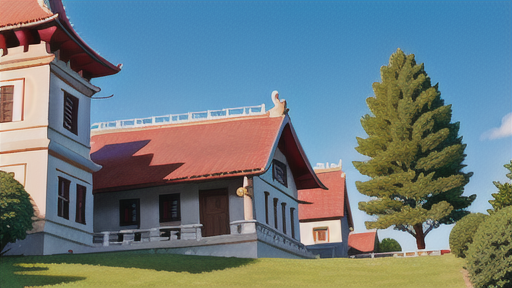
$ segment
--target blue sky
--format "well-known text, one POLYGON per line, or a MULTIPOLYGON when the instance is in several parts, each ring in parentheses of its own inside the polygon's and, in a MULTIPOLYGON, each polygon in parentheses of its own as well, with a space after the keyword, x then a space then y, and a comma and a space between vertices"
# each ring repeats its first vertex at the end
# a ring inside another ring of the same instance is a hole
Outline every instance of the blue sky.
MULTIPOLYGON (((391 54, 399 47, 407 54, 415 54, 417 63, 423 63, 433 83, 439 83, 441 96, 453 109, 452 122, 461 122, 460 134, 466 145, 466 172, 475 172, 464 194, 478 194, 477 199, 469 209, 473 212, 483 212, 492 207, 487 202, 496 191, 492 181, 506 181, 504 165, 512 159, 512 125, 491 137, 492 130, 502 127, 502 120, 512 113, 511 1, 460 2, 388 1, 380 2, 334 1, 325 2, 265 1, 202 2, 198 1, 85 1, 63 0, 67 14, 80 36, 94 49, 114 64, 123 63, 123 69, 118 75, 92 80, 102 90, 97 96, 115 95, 112 99, 93 100, 91 122, 97 122, 264 104, 272 108, 270 96, 273 90, 279 90, 281 98, 287 100, 293 124, 311 164, 343 161, 343 169, 347 175, 349 196, 357 231, 365 231, 364 222, 372 218, 357 209, 357 203, 369 199, 357 191, 354 182, 367 180, 352 166, 352 162, 365 159, 355 151, 357 137, 367 138, 359 119, 369 112, 365 99, 373 96, 372 83, 380 81, 380 67, 387 64, 391 54)), ((427 249, 448 248, 448 238, 451 226, 441 226, 426 237, 427 249)), ((405 250, 416 250, 415 239, 406 233, 390 229, 378 231, 380 239, 390 237, 398 240, 405 250)))

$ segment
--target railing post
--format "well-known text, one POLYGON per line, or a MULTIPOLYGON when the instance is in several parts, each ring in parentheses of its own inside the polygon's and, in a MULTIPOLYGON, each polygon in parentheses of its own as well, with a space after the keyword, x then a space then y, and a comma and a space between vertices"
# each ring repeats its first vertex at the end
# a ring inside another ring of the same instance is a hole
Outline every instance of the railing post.
POLYGON ((199 241, 200 241, 202 236, 201 231, 201 227, 196 227, 196 240, 199 241))
POLYGON ((110 232, 101 232, 103 235, 103 246, 109 246, 109 244, 110 232))

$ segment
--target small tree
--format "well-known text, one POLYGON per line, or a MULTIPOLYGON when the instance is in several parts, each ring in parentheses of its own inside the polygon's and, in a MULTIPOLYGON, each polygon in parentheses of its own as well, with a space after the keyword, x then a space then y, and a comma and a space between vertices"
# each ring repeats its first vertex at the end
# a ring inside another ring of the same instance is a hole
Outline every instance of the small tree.
POLYGON ((512 159, 509 164, 505 164, 504 167, 509 170, 510 173, 506 174, 507 178, 509 178, 511 183, 506 182, 503 184, 497 181, 492 182, 498 189, 498 193, 492 193, 494 200, 489 200, 489 203, 492 205, 493 209, 487 210, 489 214, 493 213, 498 210, 505 207, 512 205, 512 159))
POLYGON ((467 250, 469 246, 473 241, 474 235, 478 229, 479 225, 489 216, 481 213, 473 213, 468 215, 467 215, 457 222, 451 231, 449 238, 449 242, 451 251, 456 257, 462 258, 466 258, 467 250))
POLYGON ((416 64, 413 54, 406 55, 399 49, 390 57, 389 65, 381 68, 382 82, 372 84, 375 96, 367 99, 367 104, 372 114, 363 116, 361 123, 369 137, 365 139, 357 138, 358 143, 357 152, 372 158, 364 162, 353 161, 354 166, 361 174, 369 176, 371 180, 364 182, 356 181, 356 186, 360 193, 372 197, 371 201, 359 203, 359 209, 378 218, 374 221, 365 222, 367 229, 377 228, 384 229, 393 226, 398 230, 405 231, 415 237, 418 249, 425 249, 425 236, 433 229, 442 224, 452 224, 470 212, 465 210, 475 199, 476 195, 466 197, 461 195, 472 173, 462 173, 465 146, 458 135, 459 123, 451 123, 451 105, 445 105, 438 90, 438 85, 432 86, 423 64, 416 64))
POLYGON ((492 287, 512 288, 512 205, 499 210, 488 217, 479 227, 473 238, 473 243, 469 245, 467 253, 467 268, 471 276, 471 281, 475 288, 492 287))
POLYGON ((394 239, 390 238, 384 238, 379 244, 379 252, 395 252, 402 251, 401 245, 394 239))
POLYGON ((0 253, 9 242, 13 243, 18 239, 25 239, 27 231, 32 229, 32 217, 34 214, 34 210, 28 194, 22 185, 9 174, 3 171, 0 171, 0 253))

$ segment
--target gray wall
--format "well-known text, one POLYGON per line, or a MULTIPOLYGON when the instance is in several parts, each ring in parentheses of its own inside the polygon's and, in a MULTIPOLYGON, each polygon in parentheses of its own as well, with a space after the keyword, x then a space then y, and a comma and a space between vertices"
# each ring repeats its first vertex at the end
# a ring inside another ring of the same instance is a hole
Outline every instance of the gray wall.
POLYGON ((94 232, 109 231, 114 231, 138 228, 133 226, 119 226, 119 201, 123 199, 140 199, 140 229, 144 229, 153 228, 166 225, 200 224, 199 203, 199 191, 203 190, 228 188, 230 221, 243 220, 244 216, 243 198, 236 196, 236 189, 242 186, 243 181, 242 177, 225 180, 216 180, 207 182, 178 184, 122 191, 94 194, 94 232), (171 194, 179 192, 181 205, 181 221, 166 223, 161 225, 159 221, 159 195, 171 194))

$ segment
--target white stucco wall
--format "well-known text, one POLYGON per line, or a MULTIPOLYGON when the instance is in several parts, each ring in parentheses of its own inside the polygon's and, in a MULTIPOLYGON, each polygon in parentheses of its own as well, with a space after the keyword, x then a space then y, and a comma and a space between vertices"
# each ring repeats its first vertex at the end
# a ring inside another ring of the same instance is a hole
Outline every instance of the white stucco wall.
POLYGON ((328 227, 329 237, 329 241, 321 243, 330 243, 343 242, 342 233, 342 224, 341 220, 329 220, 325 221, 305 222, 300 222, 300 228, 301 242, 305 245, 311 245, 318 244, 314 242, 313 229, 323 227, 328 227))
MULTIPOLYGON (((17 121, 4 123, 0 123, 0 131, 24 129, 48 125, 48 98, 50 70, 48 65, 37 66, 37 62, 24 62, 24 59, 34 59, 49 57, 48 60, 52 60, 53 54, 46 53, 46 44, 30 45, 28 52, 23 52, 23 47, 9 48, 8 54, 0 57, 0 86, 3 81, 7 81, 17 79, 24 79, 23 110, 22 121, 17 121)), ((0 139, 2 142, 8 139, 0 139)))
POLYGON ((47 150, 40 150, 38 151, 29 151, 10 154, 0 154, 0 170, 15 173, 15 179, 24 185, 25 189, 30 195, 34 201, 39 212, 39 217, 44 217, 46 213, 46 196, 47 176, 46 170, 48 158, 48 154, 47 150))
POLYGON ((50 76, 49 121, 49 128, 57 133, 52 133, 51 137, 52 141, 56 141, 75 152, 88 159, 90 151, 90 114, 91 98, 82 94, 78 89, 83 90, 88 88, 80 82, 74 82, 77 86, 72 87, 56 75, 61 75, 78 77, 80 76, 70 69, 61 68, 62 65, 58 66, 54 65, 50 76), (64 103, 64 90, 78 99, 78 120, 77 135, 63 127, 64 103))
MULTIPOLYGON (((48 180, 47 207, 47 212, 46 219, 60 225, 70 227, 76 230, 82 230, 89 233, 93 233, 93 222, 94 201, 92 193, 92 174, 83 170, 77 168, 65 162, 50 155, 49 160, 48 180), (69 220, 58 216, 57 206, 58 200, 58 190, 59 176, 64 178, 70 181, 69 194, 69 220), (76 190, 77 184, 86 187, 85 220, 86 224, 79 223, 75 222, 77 197, 76 190)), ((84 239, 75 240, 83 243, 92 244, 92 236, 84 236, 84 239)))
POLYGON ((286 235, 291 237, 292 233, 290 215, 290 208, 294 208, 294 239, 301 241, 300 240, 298 212, 297 191, 292 172, 291 171, 284 155, 278 148, 273 158, 278 160, 286 165, 287 169, 287 180, 288 188, 272 178, 272 167, 265 173, 258 177, 253 177, 254 193, 254 204, 255 210, 254 216, 257 221, 275 229, 274 224, 274 208, 273 199, 277 197, 278 201, 277 214, 278 226, 277 230, 283 233, 282 208, 281 203, 286 203, 286 235), (266 224, 265 205, 265 192, 269 192, 268 205, 268 214, 269 222, 266 224))
POLYGON ((50 62, 53 58, 53 54, 47 54, 45 44, 30 45, 29 51, 24 52, 23 47, 9 48, 7 55, 0 57, 0 85, 11 85, 15 82, 14 93, 21 97, 21 105, 13 109, 20 109, 13 114, 20 113, 20 117, 11 122, 0 123, 0 170, 15 173, 15 179, 22 183, 35 202, 43 217, 46 213, 46 185, 47 149, 49 142, 46 131, 48 124, 48 98, 50 70, 48 65, 41 65, 40 62, 50 62), (25 61, 28 59, 41 59, 34 62, 25 61), (18 94, 21 88, 21 95, 18 94))
MULTIPOLYGON (((18 95, 19 88, 23 89, 21 111, 15 111, 15 121, 0 124, 0 170, 15 172, 15 178, 21 182, 34 201, 40 213, 38 216, 46 221, 38 224, 36 231, 44 231, 41 235, 32 233, 27 243, 35 239, 43 239, 44 245, 38 247, 44 250, 37 253, 49 254, 60 246, 60 242, 65 241, 79 245, 92 245, 93 224, 92 169, 97 167, 89 158, 90 120, 90 98, 98 89, 69 68, 65 63, 56 59, 54 54, 47 52, 45 42, 35 45, 30 45, 28 53, 23 51, 23 47, 9 48, 8 54, 0 58, 0 83, 15 83, 15 95, 18 95), (78 124, 78 136, 63 128, 64 91, 68 92, 79 99, 78 124), (71 181, 69 198, 69 220, 57 216, 58 175, 71 181), (86 224, 75 223, 76 205, 76 183, 86 187, 86 224), (54 243, 47 237, 52 237, 60 240, 54 243), (22 116, 16 116, 19 112, 22 116)), ((26 247, 33 253, 34 249, 26 247)))

